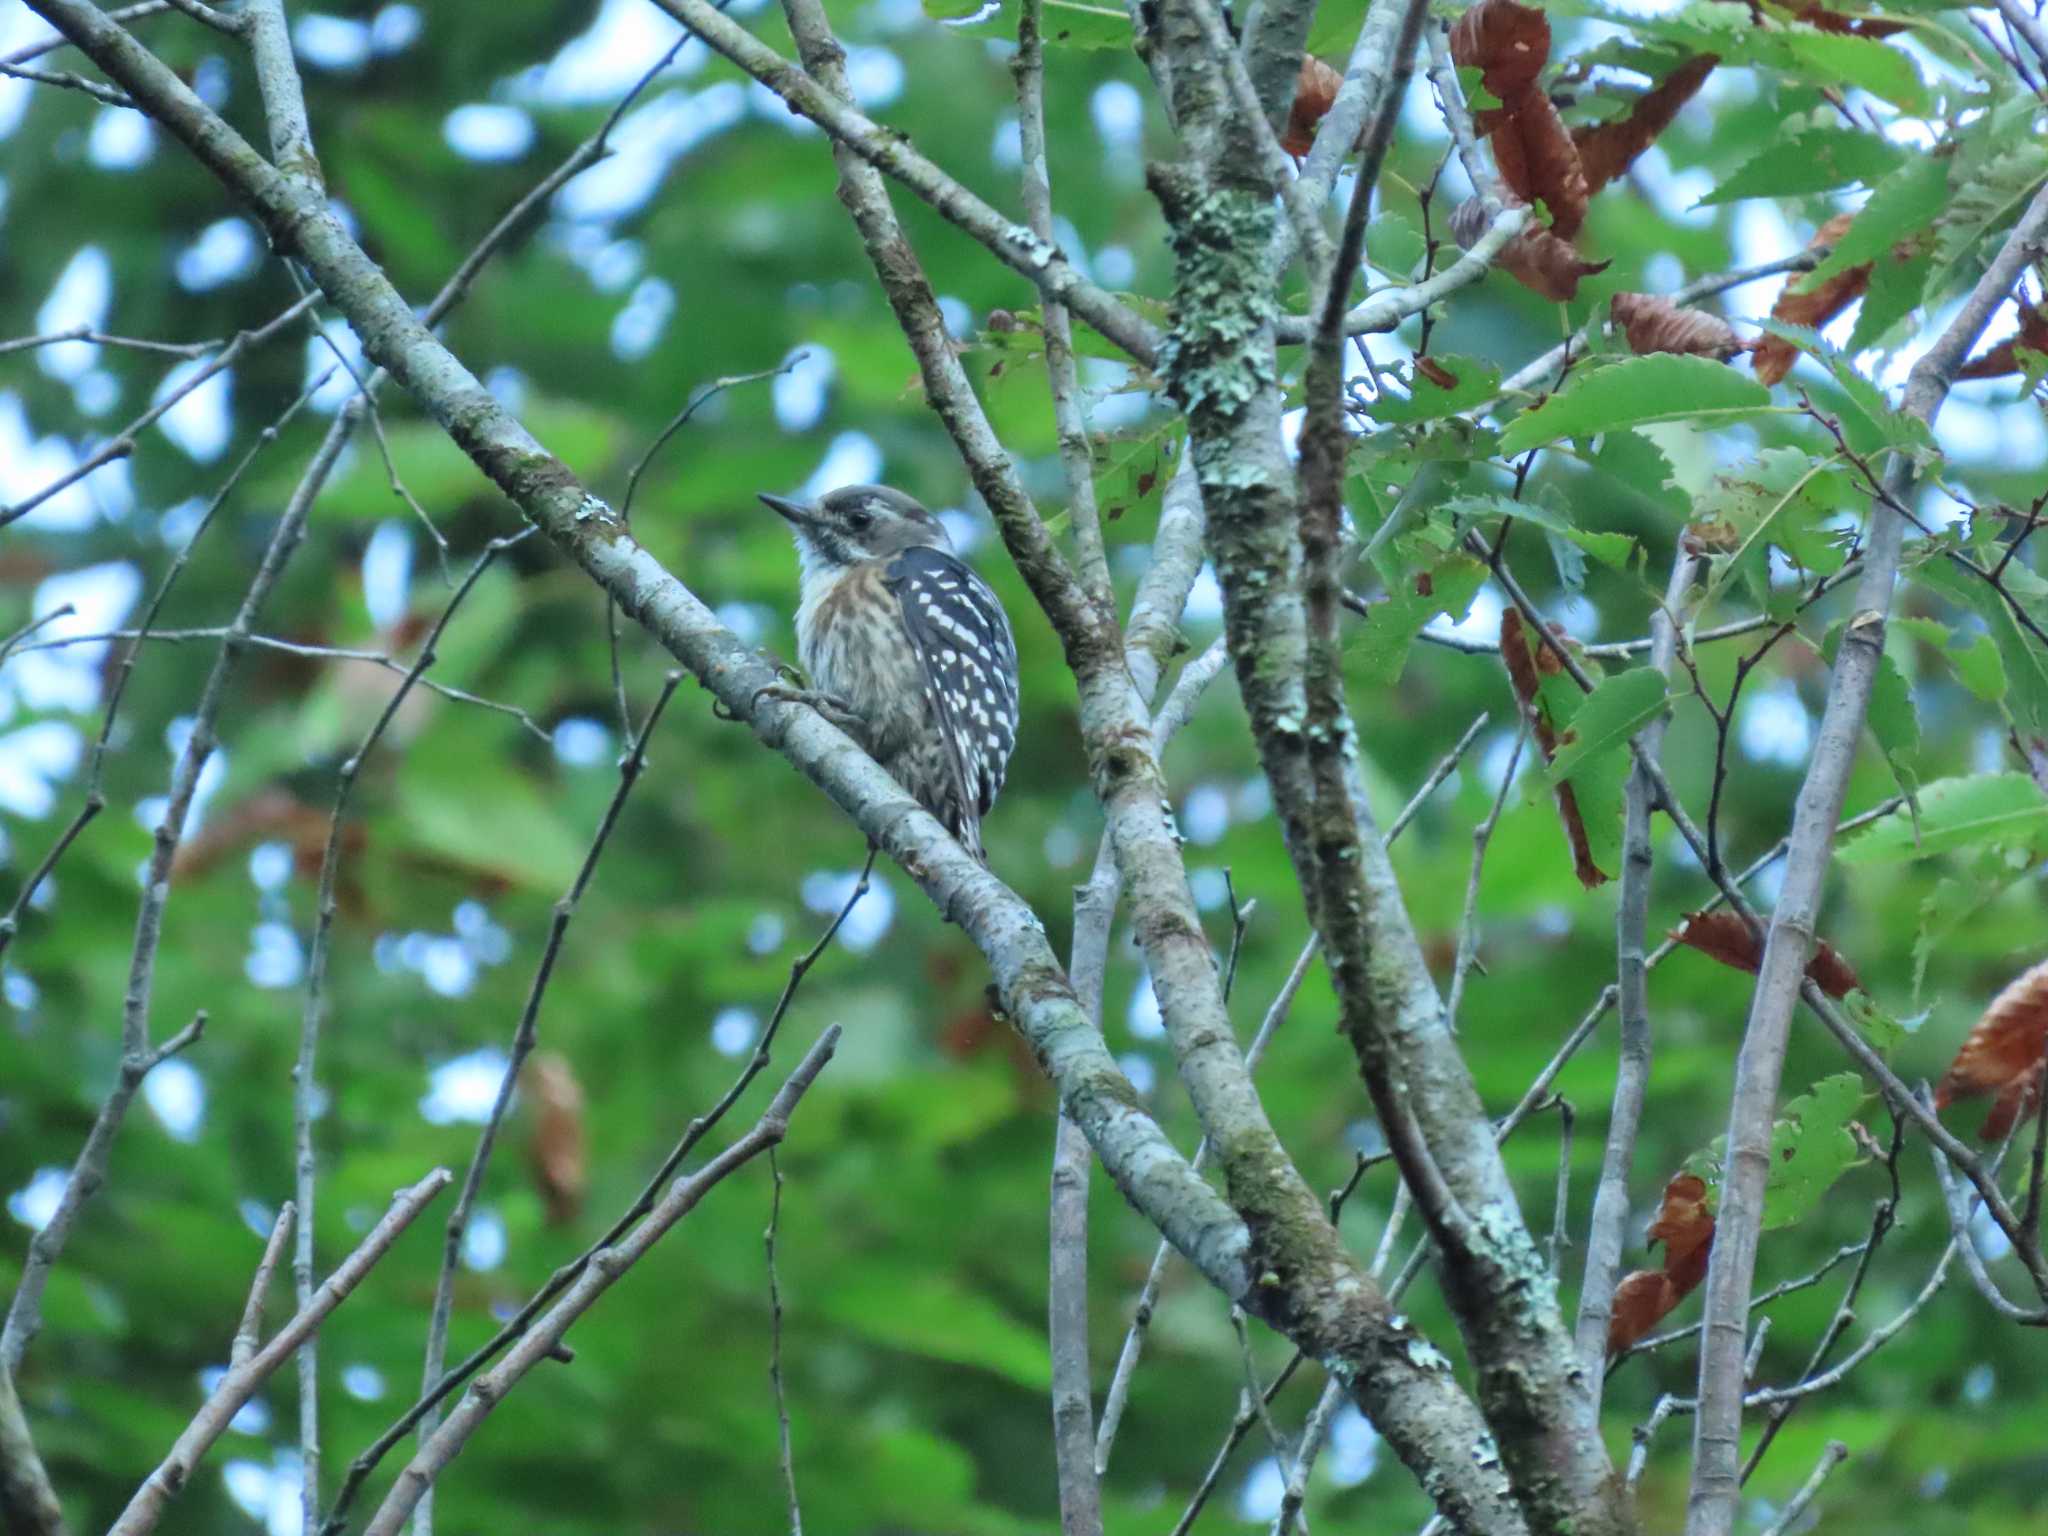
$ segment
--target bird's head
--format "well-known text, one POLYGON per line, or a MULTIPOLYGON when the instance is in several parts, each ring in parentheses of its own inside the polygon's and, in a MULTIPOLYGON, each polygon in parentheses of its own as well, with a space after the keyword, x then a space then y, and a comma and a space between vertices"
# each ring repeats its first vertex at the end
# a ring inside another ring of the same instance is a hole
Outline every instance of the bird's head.
POLYGON ((759 499, 790 523, 805 571, 837 568, 865 560, 889 557, 914 546, 928 546, 950 551, 952 542, 938 518, 910 496, 886 486, 850 485, 829 492, 810 504, 762 492, 759 499))

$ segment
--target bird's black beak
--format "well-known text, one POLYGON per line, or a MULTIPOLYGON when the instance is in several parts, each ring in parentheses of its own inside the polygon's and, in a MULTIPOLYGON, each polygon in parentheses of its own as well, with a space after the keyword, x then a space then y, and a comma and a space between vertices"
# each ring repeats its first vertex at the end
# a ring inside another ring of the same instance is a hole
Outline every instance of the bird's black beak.
POLYGON ((798 528, 803 528, 813 521, 815 514, 809 506, 798 501, 766 493, 758 493, 759 500, 798 528))

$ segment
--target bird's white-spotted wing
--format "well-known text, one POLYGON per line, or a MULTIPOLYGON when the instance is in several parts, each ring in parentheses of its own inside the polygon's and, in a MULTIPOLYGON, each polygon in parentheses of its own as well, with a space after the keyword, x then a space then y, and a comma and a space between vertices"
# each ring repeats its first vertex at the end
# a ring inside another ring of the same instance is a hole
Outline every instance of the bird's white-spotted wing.
POLYGON ((883 579, 901 606, 905 627, 919 656, 929 698, 951 748, 965 800, 985 816, 1001 788, 1015 743, 1018 718, 1017 659, 1011 627, 998 597, 972 570, 948 552, 915 546, 890 561, 883 579))

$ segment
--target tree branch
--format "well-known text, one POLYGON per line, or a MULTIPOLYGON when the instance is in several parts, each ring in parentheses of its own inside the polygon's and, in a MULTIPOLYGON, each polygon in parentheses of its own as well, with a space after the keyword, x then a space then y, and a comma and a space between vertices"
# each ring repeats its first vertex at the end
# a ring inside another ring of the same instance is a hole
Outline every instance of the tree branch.
MULTIPOLYGON (((1835 666, 1812 758, 1795 810, 1784 886, 1773 913, 1737 1069, 1727 1137, 1726 1171, 1706 1289, 1694 1470, 1685 1536, 1728 1536, 1738 1493, 1739 1432, 1742 1408, 1741 1357, 1777 1095, 1790 1019, 1814 943, 1814 925, 1833 841, 1877 669, 1898 568, 1905 522, 1880 503, 1872 508, 1864 550, 1865 567, 1835 666)), ((1975 339, 2048 233, 2048 187, 2036 196, 1948 328, 1910 372, 1901 409, 1920 422, 1932 423, 1975 339)), ((1914 479, 1913 462, 1896 453, 1884 480, 1888 500, 1903 503, 1914 479)))
MULTIPOLYGON (((1618 1064, 1607 1139, 1588 1235, 1576 1335, 1596 1413, 1601 1393, 1613 1299, 1629 1205, 1628 1186, 1651 1065, 1653 1041, 1648 1002, 1645 945, 1653 861, 1651 843, 1652 788, 1647 770, 1633 770, 1626 789, 1621 885, 1616 917, 1619 1024, 1618 1064)), ((1678 538, 1664 601, 1652 616, 1650 666, 1667 679, 1675 656, 1680 614, 1698 562, 1682 535, 1678 538)), ((1646 758, 1657 759, 1670 715, 1667 709, 1639 735, 1646 758)))
POLYGON ((987 204, 911 147, 905 138, 874 123, 812 74, 803 71, 715 10, 708 0, 654 0, 657 5, 851 151, 895 179, 1037 287, 1046 299, 1056 299, 1141 363, 1153 363, 1158 338, 1154 328, 1111 295, 1080 276, 1056 247, 987 204))
MULTIPOLYGON (((171 1500, 183 1490, 200 1461, 243 1406, 356 1287, 399 1236, 452 1179, 447 1169, 436 1169, 416 1185, 397 1194, 390 1209, 358 1246, 268 1343, 222 1375, 205 1404, 176 1441, 167 1457, 140 1487, 109 1532, 109 1536, 144 1536, 155 1527, 171 1500)), ((266 1263, 273 1263, 282 1218, 266 1251, 266 1263)))
POLYGON ((753 1127, 694 1174, 678 1180, 667 1195, 630 1234, 595 1255, 582 1275, 539 1322, 494 1368, 475 1379, 460 1404, 400 1473, 390 1493, 366 1527, 365 1536, 397 1536, 423 1496, 501 1400, 537 1364, 557 1350, 571 1325, 719 1183, 755 1157, 770 1151, 785 1138, 792 1113, 833 1054, 840 1036, 839 1025, 830 1025, 807 1052, 753 1127))

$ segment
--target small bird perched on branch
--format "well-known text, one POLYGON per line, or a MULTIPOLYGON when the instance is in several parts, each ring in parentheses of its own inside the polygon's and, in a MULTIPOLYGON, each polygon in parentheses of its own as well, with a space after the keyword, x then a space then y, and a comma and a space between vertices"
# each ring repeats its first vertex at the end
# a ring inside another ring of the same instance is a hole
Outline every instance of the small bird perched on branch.
POLYGON ((1018 724, 1018 662, 1010 624, 997 595, 952 552, 950 536, 936 517, 911 497, 889 487, 856 484, 831 491, 812 504, 763 493, 759 499, 790 522, 799 555, 801 600, 796 619, 799 656, 823 713, 841 725, 976 857, 986 863, 979 827, 1002 787, 1018 724))

